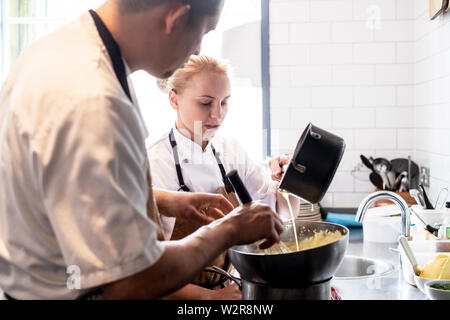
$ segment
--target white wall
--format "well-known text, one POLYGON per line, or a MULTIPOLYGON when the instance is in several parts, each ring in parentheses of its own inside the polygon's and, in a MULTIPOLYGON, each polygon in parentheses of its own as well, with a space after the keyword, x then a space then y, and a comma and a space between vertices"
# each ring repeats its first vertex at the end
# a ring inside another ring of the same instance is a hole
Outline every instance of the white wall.
POLYGON ((423 165, 430 167, 431 173, 431 193, 434 200, 442 187, 450 188, 450 12, 432 21, 428 19, 427 1, 419 0, 414 0, 415 4, 414 14, 415 18, 414 27, 415 44, 414 48, 415 58, 414 72, 415 78, 415 105, 414 109, 415 119, 415 155, 423 165))
POLYGON ((271 106, 273 154, 292 152, 302 131, 310 121, 343 137, 347 143, 346 153, 334 180, 322 204, 335 207, 355 207, 374 188, 368 179, 368 171, 352 176, 351 171, 360 161, 358 155, 392 158, 414 155, 414 135, 415 129, 414 106, 414 28, 416 13, 413 9, 413 0, 271 0, 271 106))

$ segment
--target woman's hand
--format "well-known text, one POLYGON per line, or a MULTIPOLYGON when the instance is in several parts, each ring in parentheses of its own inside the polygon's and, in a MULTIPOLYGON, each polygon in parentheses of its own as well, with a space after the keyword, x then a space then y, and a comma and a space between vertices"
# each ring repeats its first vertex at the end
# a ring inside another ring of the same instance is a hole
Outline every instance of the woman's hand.
POLYGON ((283 174, 283 172, 282 167, 290 163, 291 158, 287 156, 280 155, 276 157, 275 157, 270 160, 268 164, 271 171, 271 176, 272 180, 276 181, 280 181, 283 174))
POLYGON ((160 213, 166 216, 187 219, 191 221, 195 224, 204 225, 221 218, 226 214, 233 210, 233 206, 226 198, 221 195, 204 193, 178 192, 174 192, 158 189, 154 189, 154 195, 160 213))

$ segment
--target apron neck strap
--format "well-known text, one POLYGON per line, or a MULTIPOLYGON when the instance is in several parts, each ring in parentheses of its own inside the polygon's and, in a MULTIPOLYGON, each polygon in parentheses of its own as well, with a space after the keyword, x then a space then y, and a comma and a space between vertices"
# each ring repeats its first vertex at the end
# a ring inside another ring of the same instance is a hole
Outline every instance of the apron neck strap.
POLYGON ((175 164, 178 179, 180 187, 177 191, 178 191, 182 190, 186 192, 190 192, 190 189, 185 185, 181 169, 178 152, 177 149, 177 144, 175 138, 173 129, 172 129, 169 134, 169 140, 172 148, 175 164))
POLYGON ((234 188, 226 174, 225 170, 220 158, 219 153, 217 153, 212 143, 211 142, 211 147, 214 155, 218 164, 219 168, 221 172, 222 177, 226 191, 228 194, 232 192, 234 192, 234 188))
MULTIPOLYGON (((178 179, 180 185, 180 189, 178 191, 182 190, 188 192, 191 190, 185 185, 181 169, 177 147, 177 145, 174 134, 174 130, 172 128, 169 134, 169 138, 173 153, 178 179)), ((225 170, 220 158, 213 145, 211 144, 212 151, 218 164, 227 193, 230 193, 234 191, 234 189, 226 174, 225 170)))
POLYGON ((122 88, 129 99, 133 103, 127 79, 124 62, 123 63, 120 47, 114 39, 112 35, 104 23, 95 11, 91 9, 89 11, 95 23, 96 27, 103 42, 107 50, 112 62, 115 74, 117 78, 120 83, 122 88))

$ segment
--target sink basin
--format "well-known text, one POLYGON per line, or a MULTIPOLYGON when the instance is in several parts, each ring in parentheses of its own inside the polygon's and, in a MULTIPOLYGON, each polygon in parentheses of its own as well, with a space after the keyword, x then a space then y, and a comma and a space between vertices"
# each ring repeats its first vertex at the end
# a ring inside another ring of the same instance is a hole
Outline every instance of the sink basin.
POLYGON ((334 276, 334 280, 346 280, 359 279, 382 276, 386 275, 394 271, 395 269, 393 265, 382 261, 358 256, 354 256, 346 255, 344 258, 342 263, 338 270, 334 276))

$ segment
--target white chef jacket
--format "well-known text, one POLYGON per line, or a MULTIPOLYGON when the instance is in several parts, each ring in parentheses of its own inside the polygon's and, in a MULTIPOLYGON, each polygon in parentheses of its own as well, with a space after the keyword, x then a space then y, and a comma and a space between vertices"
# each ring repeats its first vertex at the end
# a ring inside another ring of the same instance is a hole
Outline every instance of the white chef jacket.
MULTIPOLYGON (((255 164, 242 147, 234 139, 217 136, 213 138, 212 143, 222 162, 226 172, 237 170, 243 182, 247 188, 253 200, 259 200, 271 206, 275 211, 278 182, 272 181, 268 171, 262 166, 255 164)), ((223 179, 218 164, 211 147, 210 142, 203 152, 201 146, 183 135, 174 127, 173 129, 183 177, 186 186, 193 192, 199 192, 216 193, 218 189, 224 186, 223 179)), ((158 140, 149 144, 148 151, 149 159, 152 170, 152 181, 155 187, 170 190, 177 191, 180 187, 177 175, 173 153, 169 138, 169 131, 158 140)), ((163 230, 166 240, 171 238, 176 218, 161 216, 163 230)))
MULTIPOLYGON (((148 164, 145 146, 147 132, 138 107, 130 102, 116 78, 109 55, 100 37, 90 14, 86 13, 75 21, 38 41, 25 50, 13 68, 1 91, 0 104, 0 287, 15 299, 74 299, 103 285, 130 276, 151 266, 161 257, 165 247, 156 239, 156 224, 147 218, 146 205, 149 198, 154 201, 146 176, 148 164)), ((127 76, 131 71, 126 64, 127 76)))

